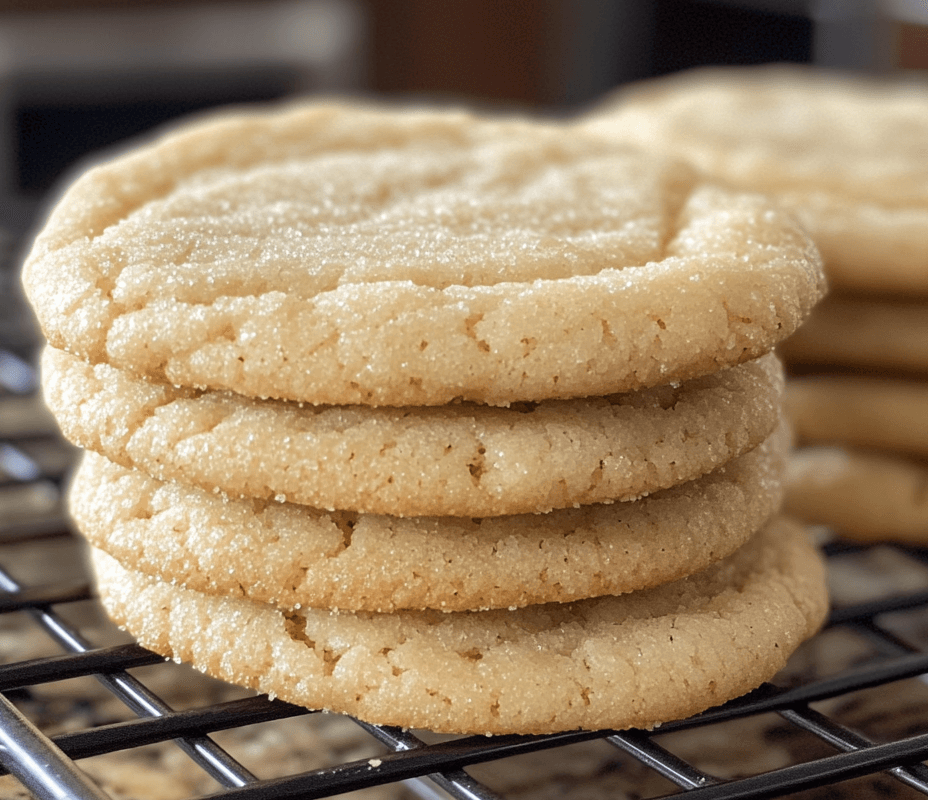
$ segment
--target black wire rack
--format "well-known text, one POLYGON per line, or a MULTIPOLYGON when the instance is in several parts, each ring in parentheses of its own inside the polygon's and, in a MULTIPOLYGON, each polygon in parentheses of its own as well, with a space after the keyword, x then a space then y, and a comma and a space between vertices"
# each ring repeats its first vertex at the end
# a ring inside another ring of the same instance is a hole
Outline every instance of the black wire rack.
MULTIPOLYGON (((174 708, 169 689, 189 679, 183 668, 129 642, 105 643, 96 638, 94 593, 80 558, 47 555, 48 548, 75 542, 62 507, 62 485, 74 455, 40 407, 33 368, 37 341, 17 293, 13 268, 3 271, 0 337, 0 651, 8 661, 0 666, 0 774, 11 775, 37 798, 111 798, 81 767, 82 759, 159 744, 187 753, 187 763, 215 781, 207 796, 253 800, 326 797, 361 788, 397 784, 403 796, 481 800, 508 797, 507 782, 486 777, 480 768, 499 764, 504 777, 510 760, 543 753, 545 763, 573 745, 595 744, 608 752, 597 768, 601 776, 628 775, 634 787, 624 796, 659 797, 683 794, 690 800, 780 797, 830 787, 827 797, 928 796, 928 701, 928 624, 928 551, 891 545, 868 547, 833 541, 825 546, 836 604, 824 631, 797 655, 801 664, 743 698, 685 721, 669 723, 654 731, 576 732, 548 736, 442 737, 355 722, 359 734, 377 748, 376 758, 362 757, 270 778, 257 775, 215 739, 218 732, 258 725, 276 725, 291 717, 310 725, 320 714, 263 696, 244 696, 174 708), (88 724, 85 704, 79 701, 50 725, 36 710, 41 689, 92 676, 125 708, 126 719, 88 724), (715 765, 728 745, 738 743, 743 734, 725 727, 765 720, 761 746, 773 749, 787 737, 799 741, 787 763, 756 769, 739 756, 723 770, 707 768, 704 756, 710 741, 715 765), (877 701, 882 712, 876 732, 846 716, 858 698, 891 686, 892 699, 877 701), (15 617, 28 640, 49 643, 40 656, 7 658, 5 621, 15 617), (158 686, 170 687, 157 694, 147 676, 161 670, 158 686)), ((0 240, 3 258, 13 264, 17 257, 15 236, 0 240)))

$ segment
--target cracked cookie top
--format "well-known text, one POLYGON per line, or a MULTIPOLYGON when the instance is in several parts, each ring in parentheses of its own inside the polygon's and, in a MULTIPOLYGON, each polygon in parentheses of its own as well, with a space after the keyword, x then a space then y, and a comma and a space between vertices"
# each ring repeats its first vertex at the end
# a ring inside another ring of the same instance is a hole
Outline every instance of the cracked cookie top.
POLYGON ((316 403, 429 406, 459 399, 493 404, 606 394, 692 377, 760 355, 795 329, 824 290, 817 252, 793 221, 759 197, 735 194, 707 184, 678 162, 654 159, 562 126, 518 119, 489 119, 462 112, 319 103, 221 115, 188 126, 81 176, 53 210, 26 263, 23 279, 50 343, 82 357, 174 384, 316 403))
POLYGON ((924 81, 879 79, 790 65, 754 67, 702 68, 626 86, 579 121, 582 127, 618 142, 684 158, 706 173, 733 186, 767 193, 798 216, 820 248, 832 286, 846 290, 928 295, 928 237, 928 86, 924 81))

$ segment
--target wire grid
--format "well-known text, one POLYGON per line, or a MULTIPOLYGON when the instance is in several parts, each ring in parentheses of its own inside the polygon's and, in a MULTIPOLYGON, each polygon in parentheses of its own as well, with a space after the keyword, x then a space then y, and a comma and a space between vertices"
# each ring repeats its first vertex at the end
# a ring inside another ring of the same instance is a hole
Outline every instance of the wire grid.
MULTIPOLYGON (((642 762, 696 799, 774 797, 883 770, 915 790, 928 795, 928 768, 918 762, 928 758, 928 733, 877 745, 814 709, 812 703, 928 673, 928 652, 903 640, 880 620, 896 612, 925 614, 928 590, 900 592, 834 610, 828 627, 843 627, 866 639, 877 655, 860 666, 802 685, 784 688, 766 684, 746 697, 688 720, 666 724, 657 732, 575 732, 549 736, 466 737, 429 745, 408 730, 357 723, 391 752, 381 758, 375 770, 367 759, 271 780, 260 780, 208 737, 214 731, 313 713, 280 701, 257 697, 177 712, 126 670, 165 661, 135 644, 98 647, 58 612, 62 607, 92 600, 92 587, 78 570, 70 581, 24 584, 4 567, 5 553, 71 534, 62 514, 24 516, 0 524, 0 614, 23 611, 61 647, 61 655, 1 665, 0 675, 0 764, 39 798, 107 798, 83 773, 77 761, 85 757, 172 739, 226 790, 215 796, 247 799, 323 797, 382 783, 402 781, 423 797, 439 797, 430 784, 454 798, 496 798, 494 790, 468 777, 465 766, 598 738, 642 762), (836 755, 737 780, 722 780, 704 772, 664 748, 659 741, 663 734, 771 712, 831 744, 836 755), (7 698, 38 684, 93 674, 139 718, 46 738, 7 698)), ((3 490, 58 490, 61 475, 47 474, 24 453, 16 460, 21 438, 13 435, 2 440, 7 465, 19 466, 17 475, 7 468, 3 490)), ((830 564, 865 551, 865 547, 833 543, 825 547, 830 564)), ((928 552, 899 546, 896 551, 928 570, 928 552)), ((18 364, 28 377, 28 365, 14 353, 3 351, 0 363, 18 364)), ((28 394, 34 392, 34 380, 22 384, 28 394)))
MULTIPOLYGON (((268 780, 257 777, 209 737, 209 733, 315 713, 262 695, 177 711, 127 670, 158 663, 166 670, 181 668, 134 644, 98 646, 61 612, 73 604, 93 602, 93 591, 79 563, 68 577, 24 582, 6 566, 9 554, 72 535, 61 509, 61 481, 67 466, 67 448, 52 427, 11 428, 8 409, 36 402, 36 379, 30 365, 35 345, 28 338, 0 343, 0 399, 0 465, 0 615, 17 612, 28 615, 37 633, 52 637, 61 654, 0 665, 0 774, 11 773, 38 799, 105 800, 108 796, 79 767, 82 758, 171 740, 225 790, 211 796, 255 800, 327 797, 355 789, 401 781, 419 797, 488 800, 502 796, 464 771, 467 766, 598 739, 662 776, 692 800, 776 797, 881 771, 923 795, 928 793, 928 732, 877 744, 810 705, 928 673, 928 647, 908 641, 884 621, 900 614, 915 614, 928 624, 928 589, 891 590, 862 602, 839 606, 831 615, 827 628, 850 631, 866 643, 873 655, 856 666, 792 686, 763 685, 748 696, 688 720, 666 724, 654 732, 572 732, 549 736, 462 737, 430 744, 410 731, 356 722, 389 752, 376 760, 362 759, 268 780), (724 779, 707 773, 663 745, 664 735, 770 713, 826 742, 835 753, 740 779, 724 779), (76 730, 48 737, 16 705, 35 686, 92 674, 136 715, 135 719, 76 730), (58 448, 60 458, 33 457, 36 444, 58 448), (39 510, 30 509, 40 497, 39 510)), ((825 547, 830 567, 866 552, 867 548, 838 543, 825 547)), ((928 588, 928 551, 893 546, 894 552, 925 572, 928 588)))

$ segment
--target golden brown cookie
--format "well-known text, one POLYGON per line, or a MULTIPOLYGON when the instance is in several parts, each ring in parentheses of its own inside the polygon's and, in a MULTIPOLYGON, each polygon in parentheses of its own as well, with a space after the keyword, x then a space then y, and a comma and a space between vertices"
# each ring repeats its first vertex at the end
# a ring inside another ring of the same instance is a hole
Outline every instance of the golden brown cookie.
POLYGON ((104 607, 147 647, 213 675, 305 705, 353 714, 367 721, 448 732, 537 733, 584 728, 648 727, 692 714, 746 692, 774 675, 801 641, 811 635, 823 621, 827 607, 823 565, 802 528, 780 520, 771 524, 731 557, 697 575, 650 590, 571 603, 531 606, 517 611, 356 613, 303 610, 287 616, 267 605, 200 594, 131 572, 100 550, 93 554, 104 607))
POLYGON ((701 69, 643 82, 624 88, 580 122, 583 128, 655 151, 684 157, 711 176, 738 187, 767 192, 801 219, 820 249, 832 287, 856 291, 928 295, 928 88, 924 81, 888 81, 779 65, 762 67, 701 69))
POLYGON ((781 429, 770 441, 707 476, 634 502, 559 510, 543 515, 522 515, 479 519, 447 517, 408 518, 320 511, 288 503, 236 500, 175 484, 162 483, 88 452, 71 488, 70 507, 80 532, 95 546, 105 550, 132 569, 200 591, 269 602, 283 608, 320 607, 383 611, 405 608, 456 610, 508 607, 622 593, 670 581, 703 568, 734 551, 775 513, 781 503, 788 437, 781 429))
POLYGON ((227 393, 201 392, 142 381, 106 365, 95 366, 49 347, 42 361, 44 395, 69 440, 157 477, 249 497, 282 499, 315 507, 405 516, 424 515, 486 516, 541 512, 588 503, 630 499, 698 477, 761 443, 778 424, 783 390, 782 369, 773 355, 686 383, 602 398, 553 401, 498 408, 469 404, 415 408, 317 407, 281 401, 258 401, 227 393))
POLYGON ((824 375, 789 381, 786 394, 786 408, 798 442, 829 444, 843 444, 894 451, 928 457, 928 381, 837 375, 824 375))
POLYGON ((790 514, 811 523, 827 526, 840 536, 866 542, 893 540, 917 544, 928 544, 928 465, 889 453, 876 453, 841 447, 806 447, 796 451, 789 464, 785 510, 790 514))
POLYGON ((489 119, 458 111, 401 109, 325 102, 225 114, 198 121, 87 173, 64 195, 37 239, 24 267, 25 287, 52 346, 167 383, 323 404, 432 405, 461 399, 492 404, 600 395, 693 378, 758 356, 796 329, 825 290, 818 254, 796 222, 759 196, 739 194, 708 184, 679 163, 645 156, 563 126, 515 119, 489 119))
POLYGON ((780 345, 779 353, 792 365, 842 368, 846 367, 928 374, 928 304, 881 301, 843 296, 830 296, 818 305, 810 317, 795 334, 780 345))

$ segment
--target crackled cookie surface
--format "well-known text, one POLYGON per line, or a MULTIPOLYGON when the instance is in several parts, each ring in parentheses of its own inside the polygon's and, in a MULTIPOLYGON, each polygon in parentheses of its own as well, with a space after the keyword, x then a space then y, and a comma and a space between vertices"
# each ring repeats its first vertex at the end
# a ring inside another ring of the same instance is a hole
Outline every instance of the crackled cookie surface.
POLYGON ((356 613, 304 610, 287 616, 263 604, 205 595, 155 580, 126 569, 102 551, 93 552, 103 603, 110 613, 146 646, 224 679, 276 694, 292 702, 351 713, 369 721, 450 732, 513 733, 647 726, 686 716, 749 691, 781 669, 790 653, 821 624, 827 608, 823 566, 802 528, 777 520, 728 559, 694 576, 647 591, 564 604, 534 605, 517 611, 356 613))
POLYGON ((928 85, 923 81, 893 82, 868 80, 796 67, 777 66, 758 68, 703 69, 640 83, 622 91, 583 120, 582 126, 621 141, 684 157, 709 174, 740 187, 767 192, 798 215, 821 249, 832 286, 858 290, 928 294, 928 241, 923 233, 928 225, 928 85))
POLYGON ((460 399, 503 405, 516 401, 600 395, 693 377, 761 355, 798 326, 824 290, 817 252, 795 222, 762 199, 707 185, 679 163, 652 159, 558 125, 477 117, 463 112, 380 108, 331 103, 221 116, 194 124, 83 175, 54 209, 24 266, 24 282, 50 343, 82 357, 178 385, 232 390, 242 394, 330 404, 429 405, 460 399))
POLYGON ((629 499, 695 478, 756 446, 768 436, 779 420, 783 386, 782 369, 773 355, 683 384, 600 398, 542 402, 502 408, 465 403, 441 407, 378 408, 301 406, 292 402, 253 400, 229 393, 201 392, 146 382, 107 365, 91 365, 64 352, 47 349, 42 364, 44 395, 68 439, 124 465, 144 470, 157 477, 249 497, 283 499, 320 508, 391 514, 477 516, 539 512, 582 504, 629 499))
POLYGON ((397 608, 470 609, 519 606, 626 592, 673 580, 710 565, 742 544, 775 513, 781 501, 789 435, 781 429, 768 442, 707 476, 633 502, 586 506, 540 514, 477 519, 449 517, 404 518, 320 511, 292 504, 227 499, 215 494, 155 480, 138 471, 127 470, 91 453, 86 454, 70 494, 70 509, 81 532, 92 543, 138 571, 205 592, 246 597, 291 609, 303 606, 390 611, 397 608))

